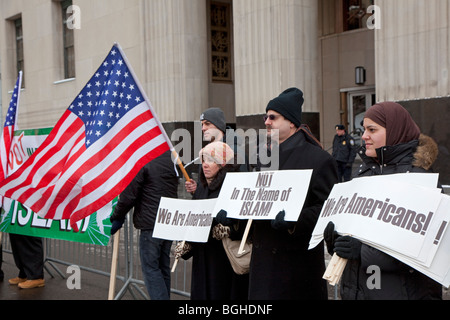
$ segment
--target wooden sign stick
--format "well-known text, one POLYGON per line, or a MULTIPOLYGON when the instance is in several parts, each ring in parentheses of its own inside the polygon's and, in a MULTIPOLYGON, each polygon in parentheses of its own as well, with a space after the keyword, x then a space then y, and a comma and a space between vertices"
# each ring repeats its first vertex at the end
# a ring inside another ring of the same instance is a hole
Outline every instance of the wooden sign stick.
MULTIPOLYGON (((172 152, 173 157, 177 160, 177 163, 181 170, 185 179, 189 182, 191 180, 186 171, 176 151, 174 149, 172 152)), ((172 274, 176 269, 176 268, 179 258, 175 259, 173 266, 171 270, 172 274)), ((184 247, 185 243, 185 241, 182 242, 182 247, 184 247)))
POLYGON ((249 232, 253 219, 249 219, 247 223, 245 231, 242 239, 241 242, 238 252, 238 254, 243 254, 245 252, 244 248, 249 232))
MULTIPOLYGON (((173 266, 171 270, 172 274, 176 269, 177 265, 179 259, 177 259, 179 258, 175 259, 173 266)), ((185 241, 182 241, 182 247, 184 247, 185 243, 185 241)))
POLYGON ((339 282, 346 265, 348 260, 340 257, 335 253, 334 253, 323 276, 323 279, 327 280, 330 285, 334 286, 339 282))

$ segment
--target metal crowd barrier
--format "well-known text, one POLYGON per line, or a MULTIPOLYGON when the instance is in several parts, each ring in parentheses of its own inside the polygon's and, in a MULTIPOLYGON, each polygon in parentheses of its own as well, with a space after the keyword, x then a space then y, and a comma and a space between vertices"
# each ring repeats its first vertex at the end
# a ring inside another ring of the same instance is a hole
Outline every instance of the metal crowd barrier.
MULTIPOLYGON (((60 240, 45 238, 44 240, 44 269, 53 278, 58 276, 65 280, 66 274, 60 270, 60 266, 77 266, 82 270, 93 273, 98 275, 105 276, 105 282, 111 275, 112 251, 112 240, 107 246, 103 246, 60 240)), ((139 253, 139 230, 134 229, 130 218, 127 220, 120 232, 120 245, 116 279, 117 279, 114 298, 116 300, 121 300, 128 291, 134 299, 149 299, 145 286, 142 274, 139 253)), ((182 260, 178 262, 176 271, 171 274, 171 293, 186 297, 190 297, 190 279, 191 261, 186 261, 182 260)), ((8 234, 3 234, 2 241, 3 252, 12 254, 9 238, 8 234)), ((171 267, 174 261, 172 248, 171 255, 171 267)), ((105 291, 105 300, 109 292, 105 291)))

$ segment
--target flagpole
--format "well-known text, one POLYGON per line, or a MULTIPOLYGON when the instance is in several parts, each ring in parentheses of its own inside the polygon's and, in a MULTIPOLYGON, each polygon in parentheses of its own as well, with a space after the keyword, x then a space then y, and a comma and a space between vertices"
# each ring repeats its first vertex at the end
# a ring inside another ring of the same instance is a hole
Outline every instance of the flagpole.
POLYGON ((119 248, 120 234, 120 230, 119 230, 115 233, 114 237, 113 242, 114 240, 113 247, 113 253, 111 266, 110 285, 109 289, 108 300, 113 300, 114 298, 115 290, 116 278, 117 270, 118 254, 119 248))
MULTIPOLYGON (((174 148, 158 117, 155 115, 157 115, 144 90, 132 67, 127 58, 119 43, 115 42, 114 45, 119 51, 123 58, 140 91, 150 110, 155 117, 154 118, 158 125, 165 139, 169 146, 173 156, 182 173, 187 182, 191 180, 184 167, 178 154, 174 148)), ((176 259, 172 268, 172 272, 174 272, 178 263, 178 259, 176 259)), ((184 246, 185 242, 183 240, 182 245, 184 246)))

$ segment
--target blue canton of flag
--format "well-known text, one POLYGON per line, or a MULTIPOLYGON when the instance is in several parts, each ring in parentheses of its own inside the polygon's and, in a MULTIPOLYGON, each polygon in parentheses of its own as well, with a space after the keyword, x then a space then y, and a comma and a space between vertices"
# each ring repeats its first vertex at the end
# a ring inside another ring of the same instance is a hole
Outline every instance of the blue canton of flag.
POLYGON ((14 126, 16 121, 16 116, 19 97, 20 85, 20 80, 21 82, 20 76, 17 80, 12 96, 7 113, 5 120, 4 127, 10 126, 14 126))
POLYGON ((120 118, 137 105, 143 102, 144 99, 123 58, 118 50, 113 49, 88 83, 73 102, 69 109, 82 120, 86 128, 86 148, 92 145, 112 128, 120 118))

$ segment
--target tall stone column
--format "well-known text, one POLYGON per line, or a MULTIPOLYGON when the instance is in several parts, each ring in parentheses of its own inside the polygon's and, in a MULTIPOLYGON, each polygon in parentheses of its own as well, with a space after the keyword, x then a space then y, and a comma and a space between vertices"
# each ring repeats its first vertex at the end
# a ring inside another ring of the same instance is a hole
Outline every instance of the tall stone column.
POLYGON ((318 61, 318 1, 314 0, 234 0, 233 4, 235 51, 235 69, 236 111, 238 116, 264 113, 268 101, 289 87, 296 86, 304 92, 305 98, 304 111, 319 112, 318 87, 319 76, 318 61))
POLYGON ((379 7, 380 25, 375 34, 377 91, 377 99, 382 101, 387 100, 407 100, 449 96, 450 92, 449 70, 450 66, 450 28, 449 24, 450 10, 450 2, 435 0, 430 1, 410 0, 400 0, 396 1, 378 0, 374 3, 379 7))
POLYGON ((206 0, 155 0, 149 1, 143 0, 141 4, 144 12, 143 30, 144 46, 144 66, 146 70, 146 88, 150 99, 161 121, 165 122, 198 120, 201 112, 208 107, 207 39, 206 0))

